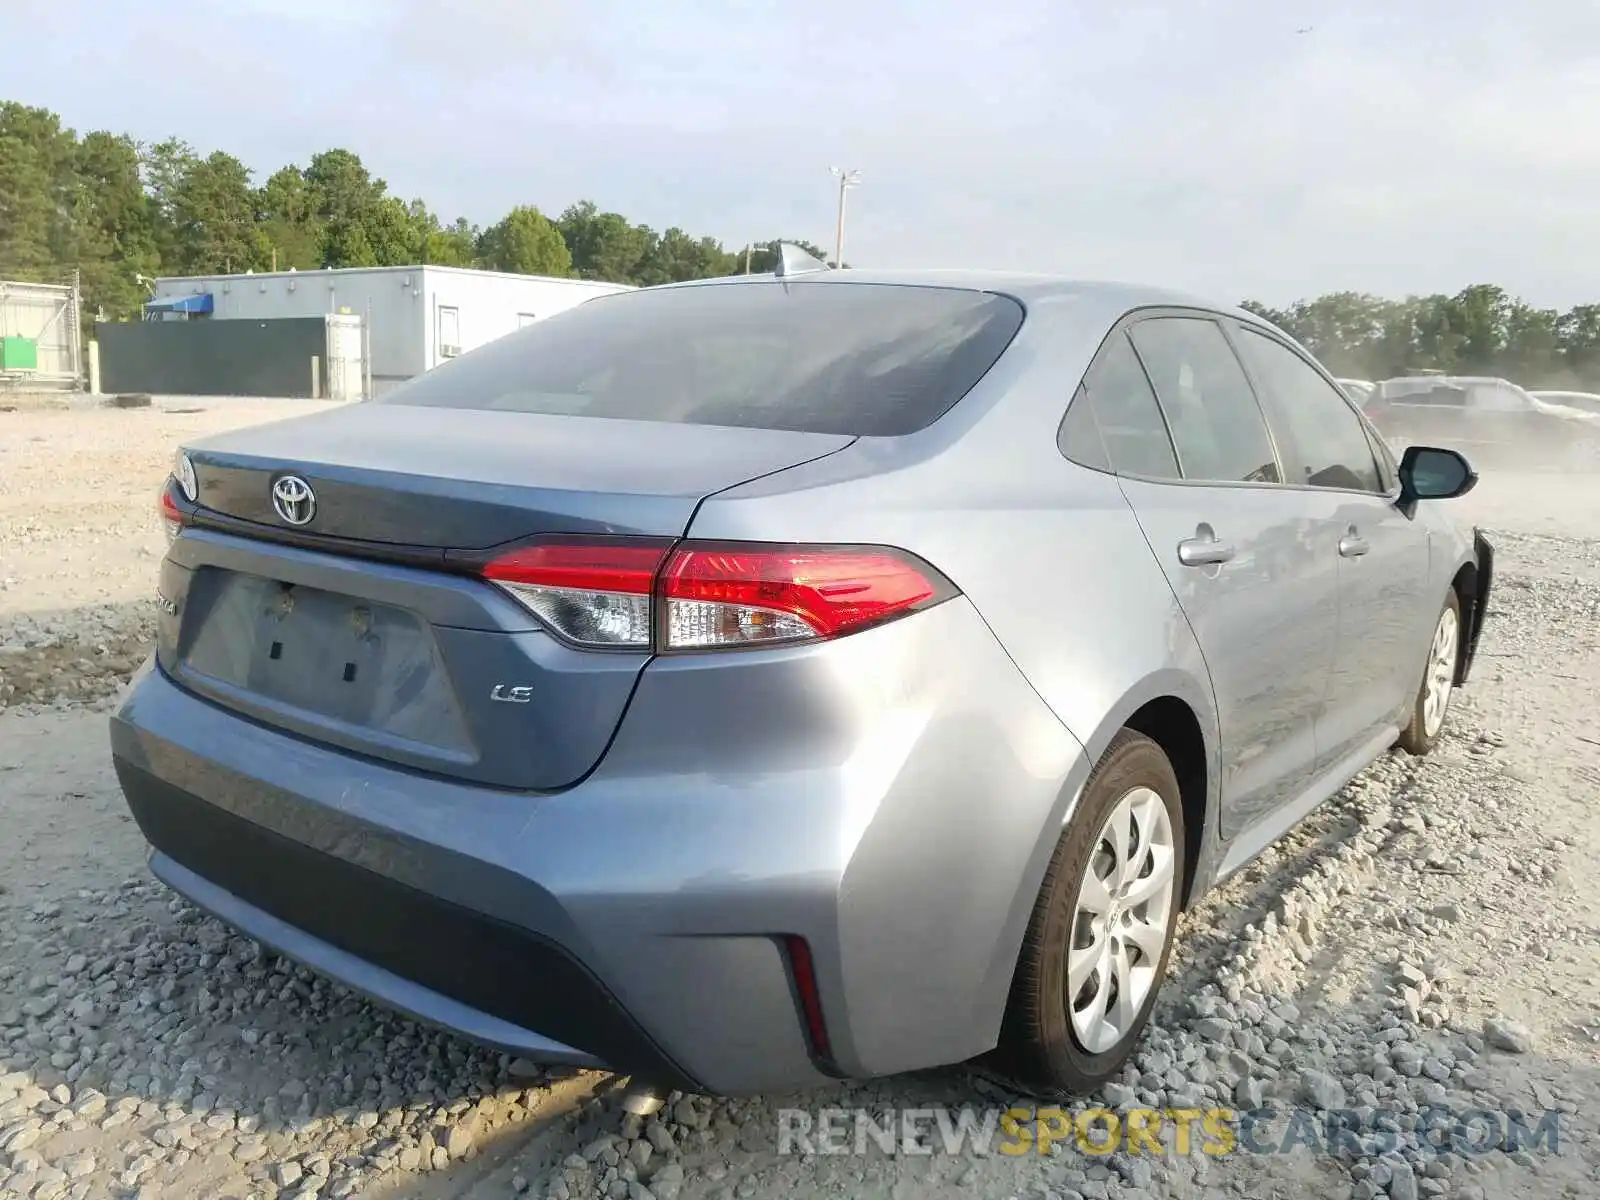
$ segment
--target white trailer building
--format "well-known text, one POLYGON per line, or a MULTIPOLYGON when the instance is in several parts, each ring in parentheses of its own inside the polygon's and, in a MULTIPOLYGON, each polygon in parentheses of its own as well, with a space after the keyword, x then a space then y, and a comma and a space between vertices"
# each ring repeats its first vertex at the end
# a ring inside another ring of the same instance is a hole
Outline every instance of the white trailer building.
POLYGON ((166 278, 155 279, 145 314, 152 319, 266 320, 344 312, 361 317, 367 329, 369 370, 375 394, 520 327, 598 296, 628 289, 628 285, 427 265, 410 267, 351 268, 166 278))

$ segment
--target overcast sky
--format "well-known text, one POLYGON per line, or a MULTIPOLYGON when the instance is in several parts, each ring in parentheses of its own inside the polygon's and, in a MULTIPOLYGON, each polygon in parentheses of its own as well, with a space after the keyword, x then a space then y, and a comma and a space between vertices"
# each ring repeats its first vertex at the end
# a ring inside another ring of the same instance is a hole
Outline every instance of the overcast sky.
POLYGON ((29 52, 6 56, 0 96, 56 109, 79 132, 106 127, 152 141, 170 135, 241 156, 258 178, 331 145, 351 148, 400 195, 485 224, 520 202, 554 213, 583 197, 659 228, 675 224, 733 245, 781 234, 832 245, 835 196, 829 165, 859 167, 864 185, 851 194, 845 257, 861 265, 995 266, 1154 282, 1277 303, 1345 287, 1398 295, 1497 281, 1542 306, 1600 300, 1600 5, 1588 0, 987 0, 261 0, 141 4, 120 0, 0 0, 7 26, 28 31, 29 52))

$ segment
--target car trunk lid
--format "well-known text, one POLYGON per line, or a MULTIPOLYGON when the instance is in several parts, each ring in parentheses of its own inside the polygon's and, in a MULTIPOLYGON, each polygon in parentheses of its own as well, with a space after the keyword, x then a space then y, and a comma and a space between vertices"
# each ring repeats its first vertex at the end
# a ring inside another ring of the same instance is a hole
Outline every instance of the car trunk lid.
POLYGON ((417 547, 478 550, 541 532, 680 535, 702 497, 841 449, 855 440, 847 435, 537 414, 362 404, 213 437, 190 447, 203 508, 250 523, 335 539, 417 547), (314 492, 315 512, 304 525, 292 526, 273 508, 273 485, 288 474, 302 479, 314 492))
POLYGON ((593 768, 614 732, 648 652, 583 650, 557 639, 507 593, 469 572, 489 548, 548 533, 680 537, 704 496, 846 447, 852 436, 424 408, 356 406, 212 438, 191 447, 200 505, 162 564, 159 655, 163 668, 182 685, 253 720, 339 748, 412 768, 512 790, 549 790, 572 784, 593 768), (315 494, 315 510, 304 526, 289 523, 273 508, 273 484, 293 474, 315 494))

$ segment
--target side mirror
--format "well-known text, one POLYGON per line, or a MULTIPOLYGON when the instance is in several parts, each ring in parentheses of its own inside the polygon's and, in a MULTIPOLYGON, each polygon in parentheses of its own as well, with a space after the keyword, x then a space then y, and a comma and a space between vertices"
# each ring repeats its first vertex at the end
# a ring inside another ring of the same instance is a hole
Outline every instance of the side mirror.
POLYGON ((1398 472, 1401 485, 1400 501, 1403 506, 1420 499, 1450 499, 1465 495, 1475 487, 1479 478, 1467 459, 1461 453, 1449 449, 1414 445, 1405 448, 1398 472))

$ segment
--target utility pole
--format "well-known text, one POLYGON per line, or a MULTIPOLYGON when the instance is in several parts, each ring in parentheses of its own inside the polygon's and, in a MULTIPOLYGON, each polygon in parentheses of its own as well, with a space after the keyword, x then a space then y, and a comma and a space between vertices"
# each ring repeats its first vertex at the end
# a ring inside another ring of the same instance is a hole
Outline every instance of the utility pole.
POLYGON ((835 166, 829 169, 839 182, 838 206, 836 231, 835 268, 843 269, 843 257, 846 204, 846 197, 849 189, 860 185, 859 171, 855 169, 846 169, 835 166))
POLYGON ((753 243, 747 243, 745 255, 744 274, 749 275, 751 270, 753 243))

